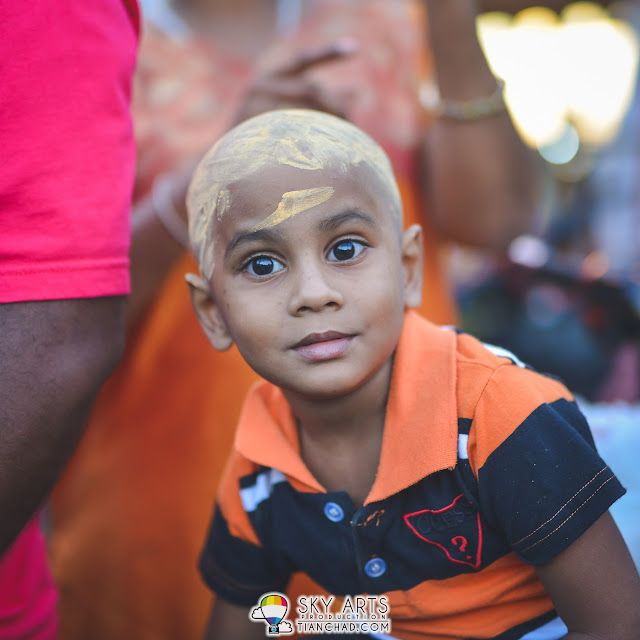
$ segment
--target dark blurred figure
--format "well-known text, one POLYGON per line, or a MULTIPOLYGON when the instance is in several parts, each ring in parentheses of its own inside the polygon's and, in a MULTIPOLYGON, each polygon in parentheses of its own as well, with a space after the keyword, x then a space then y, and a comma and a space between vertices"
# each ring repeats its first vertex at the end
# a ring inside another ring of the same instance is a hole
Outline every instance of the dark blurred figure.
POLYGON ((528 364, 540 371, 557 376, 575 392, 592 401, 603 400, 637 401, 640 397, 638 366, 638 337, 640 333, 640 315, 621 285, 600 279, 592 280, 581 277, 572 271, 550 264, 543 268, 533 268, 514 262, 505 262, 481 285, 462 289, 458 297, 464 327, 487 342, 500 345, 512 351, 528 364))

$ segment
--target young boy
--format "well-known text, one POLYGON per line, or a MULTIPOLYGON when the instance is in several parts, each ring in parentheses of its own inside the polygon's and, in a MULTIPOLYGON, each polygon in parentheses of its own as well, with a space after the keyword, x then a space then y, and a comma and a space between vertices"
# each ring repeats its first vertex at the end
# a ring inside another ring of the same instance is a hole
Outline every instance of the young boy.
POLYGON ((588 428, 565 386, 528 369, 507 352, 485 346, 466 334, 435 326, 406 310, 420 302, 422 267, 421 230, 415 225, 403 232, 401 203, 388 160, 380 148, 356 127, 334 117, 305 109, 269 112, 241 124, 221 139, 200 163, 189 190, 190 234, 202 276, 188 276, 193 302, 203 328, 215 348, 223 351, 235 343, 250 366, 265 379, 247 397, 201 563, 202 576, 218 595, 206 638, 265 638, 265 627, 249 618, 265 593, 284 590, 294 572, 303 572, 332 595, 384 594, 388 598, 394 638, 560 638, 639 638, 640 629, 640 578, 607 509, 625 490, 597 454, 588 428))

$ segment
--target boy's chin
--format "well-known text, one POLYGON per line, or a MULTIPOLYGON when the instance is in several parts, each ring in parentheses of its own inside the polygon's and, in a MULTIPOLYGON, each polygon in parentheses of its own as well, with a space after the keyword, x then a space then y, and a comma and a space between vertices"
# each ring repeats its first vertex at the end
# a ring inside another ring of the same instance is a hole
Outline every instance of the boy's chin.
POLYGON ((354 391, 357 386, 353 384, 353 380, 343 382, 339 379, 333 377, 326 380, 311 380, 307 379, 303 381, 298 380, 294 381, 273 380, 272 382, 281 389, 286 396, 309 400, 327 400, 336 399, 348 395, 354 391))
POLYGON ((376 375, 377 370, 366 375, 357 376, 352 374, 338 375, 332 375, 319 379, 307 379, 303 384, 296 380, 294 384, 273 383, 281 388, 288 400, 298 399, 308 401, 331 401, 346 400, 364 388, 376 375))
POLYGON ((306 388, 302 389, 298 388, 282 388, 283 392, 290 400, 294 398, 310 402, 324 402, 343 399, 354 393, 355 389, 330 388, 324 389, 315 387, 313 388, 306 388))

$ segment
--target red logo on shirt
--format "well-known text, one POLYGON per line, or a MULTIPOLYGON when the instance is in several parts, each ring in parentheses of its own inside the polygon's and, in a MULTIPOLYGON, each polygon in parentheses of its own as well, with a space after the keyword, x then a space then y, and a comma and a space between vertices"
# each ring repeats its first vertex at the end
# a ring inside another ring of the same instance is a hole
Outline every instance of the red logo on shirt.
POLYGON ((440 548, 451 562, 467 565, 477 570, 480 566, 482 541, 482 533, 479 515, 473 505, 461 494, 448 506, 438 510, 427 509, 404 515, 404 520, 413 533, 426 542, 440 548))

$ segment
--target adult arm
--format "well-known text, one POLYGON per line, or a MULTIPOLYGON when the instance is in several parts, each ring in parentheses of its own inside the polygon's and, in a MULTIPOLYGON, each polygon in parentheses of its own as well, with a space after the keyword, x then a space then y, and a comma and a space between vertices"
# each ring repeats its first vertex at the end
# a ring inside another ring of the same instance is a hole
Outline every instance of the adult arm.
POLYGON ((0 553, 4 552, 46 497, 81 436, 86 415, 96 393, 119 359, 123 348, 123 296, 96 298, 10 303, 0 305, 0 426, 0 553))
POLYGON ((0 49, 8 63, 1 66, 0 145, 5 158, 0 175, 0 393, 0 553, 4 552, 47 495, 81 435, 87 411, 99 387, 121 356, 123 296, 129 289, 128 259, 130 202, 135 151, 130 116, 130 80, 135 64, 138 24, 135 1, 103 0, 87 3, 65 3, 43 0, 36 8, 19 3, 3 3, 0 12, 0 49))
MULTIPOLYGON (((143 198, 134 206, 131 218, 131 247, 130 251, 131 271, 131 294, 127 304, 125 316, 125 326, 128 334, 152 302, 159 289, 173 266, 188 250, 186 239, 181 237, 182 233, 174 232, 162 218, 168 218, 172 225, 185 234, 187 231, 186 192, 194 165, 190 164, 185 168, 178 168, 173 172, 157 179, 162 181, 162 197, 158 197, 158 191, 143 198)), ((154 190, 160 185, 156 184, 154 190)))
POLYGON ((538 574, 554 604, 557 611, 569 630, 565 640, 595 639, 618 640, 638 640, 640 636, 640 579, 629 552, 611 515, 607 511, 588 530, 566 549, 553 559, 537 568, 538 574))
MULTIPOLYGON (((436 119, 425 134, 422 172, 425 194, 436 229, 445 237, 464 244, 496 250, 505 249, 511 240, 529 227, 536 209, 538 186, 538 167, 536 155, 524 145, 514 128, 508 113, 504 111, 497 114, 468 121, 455 121, 444 117, 436 119)), ((475 26, 478 3, 474 0, 424 0, 428 18, 430 39, 441 98, 462 102, 493 95, 497 85, 478 41, 475 26)))

